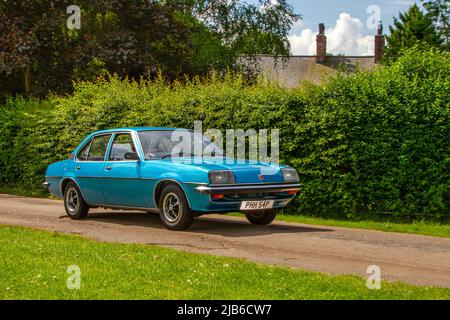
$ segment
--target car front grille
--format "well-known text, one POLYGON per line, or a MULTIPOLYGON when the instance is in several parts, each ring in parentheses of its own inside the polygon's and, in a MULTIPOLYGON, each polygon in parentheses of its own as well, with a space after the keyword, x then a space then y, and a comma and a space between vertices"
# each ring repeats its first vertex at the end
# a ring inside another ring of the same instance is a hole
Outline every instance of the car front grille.
POLYGON ((223 199, 216 200, 212 200, 215 201, 219 202, 234 201, 252 200, 269 199, 279 199, 290 198, 291 196, 283 192, 274 192, 272 193, 242 193, 226 194, 223 199))

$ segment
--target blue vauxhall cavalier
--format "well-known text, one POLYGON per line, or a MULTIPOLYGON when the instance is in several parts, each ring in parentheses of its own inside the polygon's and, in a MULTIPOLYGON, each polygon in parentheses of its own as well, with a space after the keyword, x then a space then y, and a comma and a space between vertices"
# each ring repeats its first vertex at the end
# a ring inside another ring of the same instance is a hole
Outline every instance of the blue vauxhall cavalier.
POLYGON ((284 165, 276 166, 262 162, 252 163, 248 161, 217 161, 218 157, 225 160, 220 149, 204 137, 199 138, 194 132, 182 129, 150 127, 126 128, 98 131, 88 135, 71 154, 69 159, 52 164, 47 168, 44 185, 53 195, 64 199, 65 210, 70 218, 77 219, 85 218, 90 208, 100 207, 113 209, 140 210, 159 213, 162 222, 168 229, 177 230, 186 229, 193 223, 194 217, 209 213, 244 212, 248 220, 253 224, 268 224, 274 220, 277 210, 287 205, 301 188, 296 170, 284 165), (204 149, 213 150, 212 156, 196 157, 190 154, 173 154, 174 143, 171 134, 181 130, 188 133, 193 139, 200 139, 204 149), (260 174, 269 167, 275 171, 268 175, 260 174))

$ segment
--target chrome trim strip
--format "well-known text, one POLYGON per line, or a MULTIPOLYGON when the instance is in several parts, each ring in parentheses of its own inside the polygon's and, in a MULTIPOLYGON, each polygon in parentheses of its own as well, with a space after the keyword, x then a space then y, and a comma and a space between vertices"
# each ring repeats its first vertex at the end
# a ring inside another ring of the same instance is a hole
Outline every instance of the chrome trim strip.
POLYGON ((47 188, 50 187, 51 184, 49 182, 45 181, 46 182, 42 183, 43 187, 47 188))
POLYGON ((293 190, 297 190, 297 191, 301 189, 302 185, 297 183, 298 184, 277 184, 255 185, 246 185, 224 186, 200 186, 195 188, 197 192, 208 194, 225 193, 223 194, 236 193, 241 193, 264 192, 280 192, 293 190))
POLYGON ((98 176, 79 176, 76 178, 81 179, 100 179, 119 180, 156 180, 156 178, 142 178, 120 177, 116 177, 98 176))
POLYGON ((96 204, 88 203, 88 206, 105 208, 106 209, 110 209, 117 210, 115 209, 124 210, 137 210, 146 211, 159 212, 159 209, 155 208, 138 207, 130 206, 113 205, 107 204, 96 204))
POLYGON ((103 179, 103 177, 97 176, 77 176, 77 179, 103 179))
POLYGON ((256 182, 252 183, 243 183, 225 184, 208 184, 212 187, 216 187, 231 186, 250 186, 267 185, 285 185, 286 183, 290 184, 293 183, 297 183, 299 182, 270 182, 272 183, 266 182, 256 182))
POLYGON ((183 184, 187 184, 200 185, 208 185, 208 183, 200 182, 183 182, 183 184))

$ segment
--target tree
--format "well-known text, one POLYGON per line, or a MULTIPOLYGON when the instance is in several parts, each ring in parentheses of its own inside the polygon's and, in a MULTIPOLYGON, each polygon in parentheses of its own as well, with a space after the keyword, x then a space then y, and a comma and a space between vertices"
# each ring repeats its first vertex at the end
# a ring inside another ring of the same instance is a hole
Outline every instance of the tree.
POLYGON ((75 32, 78 40, 74 48, 75 66, 86 66, 94 58, 102 62, 110 73, 116 73, 122 77, 126 76, 137 79, 143 76, 155 75, 160 71, 170 79, 174 79, 188 72, 189 58, 193 51, 198 49, 190 40, 190 35, 198 32, 199 26, 188 22, 182 15, 178 7, 173 5, 169 2, 139 0, 133 1, 121 1, 105 0, 94 2, 86 0, 84 7, 88 11, 83 20, 83 26, 80 30, 75 32))
POLYGON ((444 44, 447 50, 449 49, 450 45, 450 2, 447 0, 422 0, 424 8, 426 9, 428 15, 432 20, 437 30, 444 42, 444 44))
POLYGON ((431 18, 423 13, 416 4, 413 4, 406 13, 400 13, 399 18, 394 18, 394 25, 389 27, 390 31, 390 35, 387 36, 387 46, 385 52, 385 58, 389 61, 393 61, 397 59, 405 49, 418 45, 425 46, 440 47, 442 44, 442 40, 436 30, 431 18))
POLYGON ((192 52, 198 51, 190 40, 190 35, 197 33, 203 27, 199 24, 188 24, 185 19, 180 18, 179 8, 168 3, 142 0, 131 1, 119 0, 98 0, 94 2, 87 0, 79 0, 77 5, 81 8, 82 24, 80 30, 68 30, 66 26, 67 15, 66 10, 68 2, 63 0, 32 0, 25 2, 18 0, 0 1, 0 94, 32 94, 36 96, 44 96, 50 91, 57 93, 63 93, 71 90, 73 80, 93 80, 97 75, 107 71, 123 77, 137 78, 154 74, 161 70, 170 80, 190 72, 188 59, 193 56, 192 52))
POLYGON ((294 22, 301 18, 300 14, 295 13, 293 7, 288 4, 286 0, 261 0, 250 2, 239 0, 184 0, 185 4, 190 4, 193 14, 221 39, 224 49, 225 54, 222 58, 222 67, 229 67, 234 65, 236 58, 240 55, 247 55, 251 56, 256 54, 289 55, 290 49, 290 44, 288 38, 288 34, 294 22))
POLYGON ((262 0, 249 4, 243 0, 173 0, 169 1, 153 0, 78 0, 77 4, 81 10, 81 29, 67 30, 66 20, 69 16, 66 12, 68 0, 9 0, 0 2, 0 96, 24 93, 42 97, 49 92, 62 93, 71 91, 73 81, 94 79, 99 75, 107 72, 130 78, 152 77, 161 72, 169 80, 181 79, 185 76, 202 75, 213 69, 222 70, 237 65, 236 61, 240 55, 254 55, 260 53, 289 54, 288 32, 294 22, 299 18, 285 0, 272 1, 262 0))
POLYGON ((63 1, 53 1, 49 4, 42 0, 33 0, 25 2, 12 0, 0 2, 0 77, 1 85, 0 92, 9 90, 13 93, 23 92, 29 94, 35 82, 44 84, 52 81, 48 78, 35 79, 32 75, 42 70, 47 70, 49 75, 54 71, 53 57, 58 56, 61 48, 58 44, 63 40, 63 32, 56 32, 61 29, 65 12, 63 1), (22 83, 22 88, 17 88, 18 82, 22 83))

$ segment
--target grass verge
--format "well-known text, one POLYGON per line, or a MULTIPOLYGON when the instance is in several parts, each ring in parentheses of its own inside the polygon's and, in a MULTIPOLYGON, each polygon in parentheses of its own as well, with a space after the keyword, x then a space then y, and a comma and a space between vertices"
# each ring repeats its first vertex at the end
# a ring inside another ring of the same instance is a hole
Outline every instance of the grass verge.
POLYGON ((302 215, 289 215, 279 214, 276 219, 281 221, 292 222, 316 225, 331 226, 365 229, 393 232, 416 234, 440 237, 450 237, 450 224, 436 221, 429 221, 417 220, 409 222, 399 222, 386 219, 380 221, 372 220, 362 220, 356 221, 321 218, 302 215))
POLYGON ((52 197, 49 193, 43 186, 41 190, 36 191, 32 189, 29 190, 19 186, 12 185, 8 185, 4 184, 6 185, 0 185, 0 193, 5 194, 9 194, 14 195, 31 197, 40 198, 50 198, 52 197))
POLYGON ((109 243, 102 243, 76 236, 34 230, 18 227, 0 226, 0 299, 450 299, 450 289, 413 286, 401 283, 383 282, 381 290, 368 290, 364 279, 356 276, 334 276, 318 273, 246 262, 238 259, 188 253, 155 246, 109 243), (69 265, 78 265, 81 271, 81 290, 69 290, 66 285, 66 280, 72 275, 66 272, 69 265))

